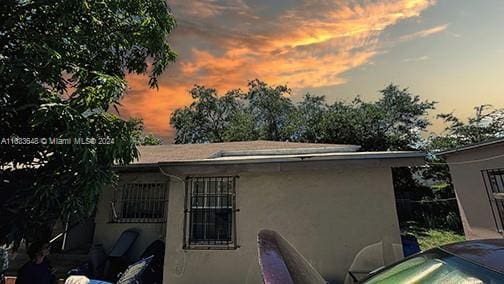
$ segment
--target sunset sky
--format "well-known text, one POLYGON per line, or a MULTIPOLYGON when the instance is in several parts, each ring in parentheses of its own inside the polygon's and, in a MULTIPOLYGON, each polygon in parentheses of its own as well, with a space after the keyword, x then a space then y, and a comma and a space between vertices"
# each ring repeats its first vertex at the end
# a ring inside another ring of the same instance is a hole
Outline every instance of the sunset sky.
POLYGON ((430 115, 434 124, 429 131, 440 132, 444 126, 434 118, 436 113, 455 111, 456 116, 465 117, 471 114, 474 106, 488 103, 500 108, 504 106, 504 0, 289 0, 281 1, 261 0, 257 1, 239 0, 168 0, 179 25, 168 39, 178 55, 177 62, 169 67, 161 77, 159 90, 148 89, 146 77, 128 75, 129 91, 123 102, 122 116, 143 117, 146 130, 170 142, 173 132, 169 125, 169 116, 174 110, 192 102, 187 91, 195 84, 217 88, 222 94, 227 90, 246 86, 248 80, 257 78, 274 85, 286 84, 294 90, 292 99, 297 102, 305 92, 326 96, 328 101, 349 100, 359 94, 366 100, 378 99, 377 91, 390 83, 395 83, 426 99, 438 101, 437 110, 430 115))

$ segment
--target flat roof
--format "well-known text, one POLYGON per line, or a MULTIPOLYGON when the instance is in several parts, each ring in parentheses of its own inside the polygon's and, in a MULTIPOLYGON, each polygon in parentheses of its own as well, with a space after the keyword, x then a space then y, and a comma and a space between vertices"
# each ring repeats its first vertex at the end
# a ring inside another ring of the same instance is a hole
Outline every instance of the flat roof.
POLYGON ((504 143, 504 137, 500 138, 498 138, 485 141, 455 148, 449 150, 437 152, 436 155, 443 156, 465 151, 480 148, 489 146, 497 144, 504 143))
POLYGON ((281 163, 308 161, 342 161, 347 160, 360 161, 365 160, 418 159, 425 158, 426 153, 417 151, 391 151, 357 152, 361 146, 353 145, 284 142, 268 141, 250 141, 246 142, 234 142, 199 144, 173 144, 138 147, 140 154, 140 159, 126 166, 118 166, 118 168, 152 168, 162 166, 190 166, 246 164, 281 163))
POLYGON ((357 151, 361 147, 356 145, 334 144, 301 143, 291 142, 266 141, 259 140, 259 141, 230 142, 218 143, 194 144, 172 144, 149 146, 139 146, 138 149, 140 153, 139 159, 131 164, 146 164, 163 162, 190 161, 212 159, 217 159, 225 157, 246 157, 294 155, 311 154, 353 152, 357 151))
POLYGON ((427 155, 423 152, 417 151, 392 151, 358 152, 360 146, 355 145, 304 143, 265 141, 250 141, 244 142, 209 143, 205 144, 175 144, 148 146, 139 146, 140 159, 126 166, 116 166, 117 169, 131 170, 136 169, 151 169, 159 167, 198 166, 236 165, 241 164, 255 165, 270 163, 285 163, 309 161, 331 162, 335 161, 396 160, 416 159, 417 163, 427 155))

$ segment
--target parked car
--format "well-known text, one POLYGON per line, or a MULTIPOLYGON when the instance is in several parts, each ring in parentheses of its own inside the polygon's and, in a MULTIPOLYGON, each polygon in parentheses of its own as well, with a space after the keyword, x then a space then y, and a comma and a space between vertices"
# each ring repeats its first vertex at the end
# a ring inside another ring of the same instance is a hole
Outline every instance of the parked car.
POLYGON ((480 240, 468 241, 445 245, 422 252, 411 256, 397 263, 371 273, 367 278, 363 279, 360 283, 372 284, 373 283, 487 283, 491 284, 496 283, 504 283, 504 239, 490 239, 486 240, 480 240))
MULTIPOLYGON (((504 239, 491 239, 487 240, 468 241, 446 245, 415 254, 387 267, 377 269, 364 278, 356 283, 372 284, 377 283, 392 283, 396 284, 407 283, 486 283, 490 284, 499 283, 504 283, 504 239)), ((258 233, 259 260, 264 284, 320 284, 326 282, 308 261, 278 233, 268 230, 264 230, 258 233)))

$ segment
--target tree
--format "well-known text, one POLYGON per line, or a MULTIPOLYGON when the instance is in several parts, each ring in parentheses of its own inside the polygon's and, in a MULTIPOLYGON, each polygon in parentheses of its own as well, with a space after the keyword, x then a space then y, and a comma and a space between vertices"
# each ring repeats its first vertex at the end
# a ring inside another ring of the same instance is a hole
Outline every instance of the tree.
POLYGON ((495 109, 490 105, 487 104, 474 107, 474 116, 468 118, 467 124, 463 122, 452 113, 441 114, 437 117, 443 119, 444 123, 448 124, 443 134, 441 135, 431 136, 429 140, 429 146, 430 150, 443 150, 462 146, 477 143, 504 136, 504 109, 495 109))
POLYGON ((231 91, 222 96, 218 96, 216 89, 196 86, 189 91, 194 101, 191 105, 175 111, 172 116, 170 122, 176 129, 175 143, 192 143, 221 142, 225 141, 226 134, 226 130, 232 122, 235 115, 243 111, 243 106, 240 100, 241 94, 237 91, 231 91))
MULTIPOLYGON (((447 125, 444 131, 441 135, 432 135, 427 139, 425 149, 433 153, 444 150, 451 149, 502 137, 504 136, 504 109, 495 109, 490 105, 485 105, 487 104, 474 107, 474 115, 468 118, 467 122, 464 122, 452 113, 440 114, 438 115, 447 125)), ((445 160, 437 156, 431 156, 428 160, 428 166, 421 170, 422 177, 427 180, 435 181, 436 187, 442 190, 441 194, 445 196, 449 195, 454 197, 454 191, 448 166, 445 164, 445 160)))
POLYGON ((255 121, 253 116, 249 113, 244 111, 240 111, 235 114, 231 119, 229 124, 224 133, 224 141, 251 141, 259 139, 259 133, 255 127, 255 121))
POLYGON ((136 126, 135 130, 131 133, 131 138, 133 142, 137 145, 159 145, 163 144, 163 141, 152 134, 150 133, 148 134, 144 133, 144 126, 143 119, 139 118, 133 118, 131 119, 136 126))
POLYGON ((326 102, 324 96, 314 96, 307 93, 297 107, 297 115, 294 116, 297 120, 291 123, 298 126, 292 138, 301 142, 315 142, 315 143, 323 141, 326 127, 325 121, 329 107, 326 102))
POLYGON ((325 97, 307 94, 297 105, 289 99, 291 91, 287 86, 271 86, 259 80, 251 80, 246 94, 239 90, 233 90, 220 98, 215 89, 208 89, 197 85, 191 92, 194 102, 190 106, 177 110, 172 117, 171 122, 176 131, 175 143, 194 143, 253 140, 261 139, 268 140, 362 145, 362 150, 408 150, 417 147, 421 140, 421 132, 425 130, 429 124, 426 114, 436 103, 422 100, 405 89, 401 89, 395 85, 390 85, 380 92, 381 96, 377 102, 365 102, 358 97, 350 103, 338 101, 330 105, 326 103, 325 97))
POLYGON ((238 89, 231 90, 220 96, 215 89, 197 85, 189 91, 194 101, 191 105, 177 110, 173 114, 169 123, 176 129, 175 143, 199 143, 254 140, 260 139, 271 140, 288 140, 291 133, 290 127, 290 119, 295 109, 290 99, 286 97, 291 91, 285 86, 272 87, 258 80, 249 81, 247 94, 238 89))
POLYGON ((156 137, 152 134, 146 134, 141 137, 140 144, 143 145, 159 145, 163 144, 162 140, 156 137))
POLYGON ((294 118, 295 112, 295 107, 289 97, 292 91, 286 86, 278 86, 272 87, 261 81, 256 79, 249 82, 248 86, 249 88, 248 92, 244 95, 245 99, 248 103, 247 107, 245 111, 251 114, 254 121, 254 127, 259 133, 259 139, 279 141, 292 139, 291 135, 293 131, 291 122, 294 118))
POLYGON ((97 195, 104 184, 113 183, 116 178, 111 168, 115 164, 127 164, 138 156, 133 136, 142 127, 137 120, 124 120, 107 111, 110 105, 116 107, 123 96, 127 85, 125 78, 126 73, 148 74, 150 87, 156 87, 158 77, 170 62, 174 61, 175 55, 165 39, 176 23, 164 0, 58 1, 28 1, 6 0, 0 3, 0 120, 0 199, 2 203, 0 211, 0 243, 13 243, 17 246, 23 237, 30 241, 37 237, 47 238, 55 221, 70 214, 84 216, 93 210, 97 195))
POLYGON ((391 84, 379 92, 381 96, 379 100, 375 102, 364 102, 358 97, 352 102, 351 109, 345 122, 350 128, 347 134, 351 134, 350 139, 354 139, 355 143, 362 146, 363 150, 375 151, 392 150, 411 150, 417 148, 417 144, 421 141, 421 133, 425 131, 429 123, 426 116, 429 110, 434 109, 435 102, 426 101, 422 101, 419 96, 413 94, 406 89, 401 89, 396 85, 391 84))

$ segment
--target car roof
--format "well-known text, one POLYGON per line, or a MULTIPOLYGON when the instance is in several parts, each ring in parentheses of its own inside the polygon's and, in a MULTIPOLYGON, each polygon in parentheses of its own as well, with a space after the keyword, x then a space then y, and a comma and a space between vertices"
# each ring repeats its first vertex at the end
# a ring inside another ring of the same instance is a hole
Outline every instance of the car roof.
POLYGON ((444 245, 439 248, 449 253, 485 267, 499 272, 504 274, 504 239, 487 239, 483 240, 474 240, 444 245))

